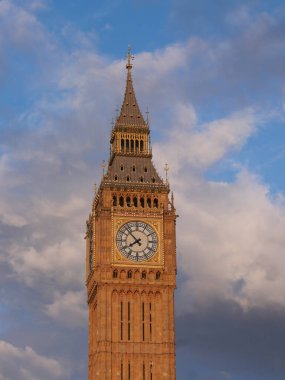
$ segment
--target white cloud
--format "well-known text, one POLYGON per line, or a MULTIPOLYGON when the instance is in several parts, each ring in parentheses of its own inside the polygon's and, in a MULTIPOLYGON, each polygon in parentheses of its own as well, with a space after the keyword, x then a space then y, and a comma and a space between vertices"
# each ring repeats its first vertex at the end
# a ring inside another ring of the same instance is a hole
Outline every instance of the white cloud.
POLYGON ((233 114, 226 118, 213 121, 203 125, 196 125, 197 119, 192 105, 178 104, 174 110, 173 121, 175 120, 175 126, 168 134, 166 141, 160 144, 154 145, 155 156, 162 162, 170 162, 175 174, 186 164, 192 167, 198 168, 201 170, 207 168, 221 159, 227 154, 233 150, 240 149, 255 130, 255 126, 256 118, 253 112, 249 110, 233 114))
POLYGON ((85 291, 69 291, 63 294, 58 292, 55 293, 53 302, 51 304, 44 306, 45 313, 58 322, 59 322, 65 326, 78 327, 86 327, 87 323, 87 316, 86 295, 85 291))
POLYGON ((1 371, 0 378, 7 380, 30 380, 34 379, 49 380, 52 378, 56 379, 61 378, 65 375, 67 371, 63 367, 61 363, 54 359, 40 355, 30 347, 20 348, 15 346, 8 342, 2 340, 0 343, 0 363, 1 371))
POLYGON ((52 46, 48 42, 47 36, 45 31, 41 24, 33 14, 23 8, 16 6, 12 1, 6 0, 2 0, 0 3, 0 16, 2 20, 0 30, 0 38, 2 48, 7 44, 11 49, 11 44, 18 48, 31 49, 35 51, 37 47, 41 44, 41 50, 52 46))
POLYGON ((203 176, 210 166, 223 158, 230 152, 241 148, 255 131, 256 118, 252 112, 245 111, 221 120, 217 120, 202 126, 190 124, 187 131, 183 115, 186 111, 182 108, 178 108, 182 114, 177 118, 181 123, 176 123, 165 142, 155 146, 155 155, 161 166, 167 160, 173 169, 171 173, 171 180, 175 193, 177 211, 180 215, 177 226, 178 238, 178 262, 185 278, 180 294, 181 298, 180 311, 204 304, 213 299, 231 300, 236 302, 246 309, 252 307, 266 307, 270 305, 285 306, 285 257, 283 253, 285 242, 285 205, 280 196, 273 200, 270 196, 268 187, 262 183, 262 180, 239 165, 240 168, 233 182, 209 181, 203 176))
POLYGON ((8 260, 17 276, 18 281, 22 281, 29 286, 33 286, 38 283, 49 281, 51 286, 64 287, 68 287, 81 286, 84 282, 85 257, 83 236, 78 232, 71 238, 66 238, 58 243, 44 247, 37 250, 32 246, 25 248, 15 245, 10 250, 8 260))

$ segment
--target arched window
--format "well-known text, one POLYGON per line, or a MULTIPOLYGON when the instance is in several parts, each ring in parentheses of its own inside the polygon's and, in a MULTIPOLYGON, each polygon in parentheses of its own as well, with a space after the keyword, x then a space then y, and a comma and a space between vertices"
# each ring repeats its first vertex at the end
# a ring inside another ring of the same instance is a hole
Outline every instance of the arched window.
POLYGON ((136 170, 136 169, 135 165, 133 165, 132 170, 134 173, 136 170))
POLYGON ((121 150, 124 151, 124 139, 121 139, 121 150))
POLYGON ((129 152, 129 139, 126 139, 126 152, 129 152))
POLYGON ((150 209, 151 205, 151 199, 149 198, 147 198, 147 205, 150 209))
POLYGON ((144 199, 142 196, 140 199, 140 204, 143 209, 144 207, 144 199))
POLYGON ((113 206, 117 206, 117 198, 115 194, 113 197, 113 206))
POLYGON ((118 278, 118 271, 115 269, 113 272, 113 278, 118 278))
POLYGON ((133 203, 134 207, 137 207, 138 203, 137 201, 137 197, 134 197, 133 199, 133 203))
POLYGON ((139 150, 139 141, 137 140, 136 139, 135 144, 136 152, 140 151, 139 150))
POLYGON ((115 182, 116 181, 118 181, 118 176, 116 174, 114 177, 115 182))
POLYGON ((140 150, 142 153, 143 149, 143 144, 144 146, 142 139, 140 142, 140 150))
POLYGON ((129 196, 127 196, 126 201, 127 206, 130 207, 131 205, 131 200, 129 196))
POLYGON ((140 182, 143 182, 143 177, 141 175, 140 180, 140 182))
POLYGON ((146 279, 146 271, 143 271, 141 277, 142 279, 146 279))
POLYGON ((158 208, 158 199, 156 198, 154 198, 154 207, 157 208, 158 208))
POLYGON ((154 184, 155 182, 155 178, 153 176, 152 181, 154 184))
POLYGON ((131 140, 131 152, 134 152, 134 140, 131 140))
POLYGON ((121 164, 120 167, 121 171, 125 170, 124 169, 123 164, 121 164))
POLYGON ((128 183, 130 181, 130 177, 128 175, 126 179, 127 181, 128 183))
POLYGON ((132 278, 132 272, 130 269, 127 274, 127 276, 129 279, 132 278))
POLYGON ((158 270, 158 272, 156 272, 156 280, 159 280, 161 275, 161 274, 158 270))
POLYGON ((119 204, 122 208, 124 205, 124 200, 123 196, 120 196, 119 200, 119 204))
POLYGON ((148 170, 146 166, 144 168, 144 172, 147 172, 148 170))

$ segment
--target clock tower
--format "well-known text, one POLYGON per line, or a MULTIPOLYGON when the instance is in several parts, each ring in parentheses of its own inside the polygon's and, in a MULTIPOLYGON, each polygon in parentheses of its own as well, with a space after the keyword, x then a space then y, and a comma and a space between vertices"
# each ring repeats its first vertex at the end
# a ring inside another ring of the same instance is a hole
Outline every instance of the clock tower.
POLYGON ((87 296, 89 308, 89 337, 88 380, 175 380, 174 292, 176 284, 176 242, 175 223, 176 217, 173 196, 169 197, 170 191, 168 181, 163 181, 157 172, 152 162, 149 125, 140 112, 133 86, 131 56, 129 49, 127 64, 127 76, 125 94, 120 113, 115 122, 110 138, 111 150, 110 159, 93 202, 91 212, 87 221, 86 244, 86 274, 87 296))

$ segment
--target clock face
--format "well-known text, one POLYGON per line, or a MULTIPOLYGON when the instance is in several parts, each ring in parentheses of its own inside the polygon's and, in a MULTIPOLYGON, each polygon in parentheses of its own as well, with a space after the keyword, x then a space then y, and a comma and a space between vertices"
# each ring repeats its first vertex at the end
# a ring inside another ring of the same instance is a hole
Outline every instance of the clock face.
POLYGON ((139 221, 134 221, 123 224, 117 233, 116 240, 117 246, 122 255, 126 257, 127 259, 135 261, 144 261, 149 259, 154 256, 157 249, 158 244, 158 240, 157 235, 155 231, 149 224, 139 221))

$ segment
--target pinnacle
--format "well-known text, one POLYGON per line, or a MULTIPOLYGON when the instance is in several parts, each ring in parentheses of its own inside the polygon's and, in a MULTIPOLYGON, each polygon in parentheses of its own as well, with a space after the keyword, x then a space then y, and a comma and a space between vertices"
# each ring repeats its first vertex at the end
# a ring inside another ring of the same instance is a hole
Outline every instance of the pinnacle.
POLYGON ((131 72, 132 68, 131 60, 132 56, 130 54, 130 48, 128 54, 128 59, 126 67, 128 71, 127 76, 125 93, 123 103, 121 108, 121 112, 116 121, 116 125, 125 126, 134 126, 143 127, 141 126, 147 127, 147 124, 144 119, 139 108, 138 102, 137 102, 134 89, 133 87, 132 76, 131 72))

